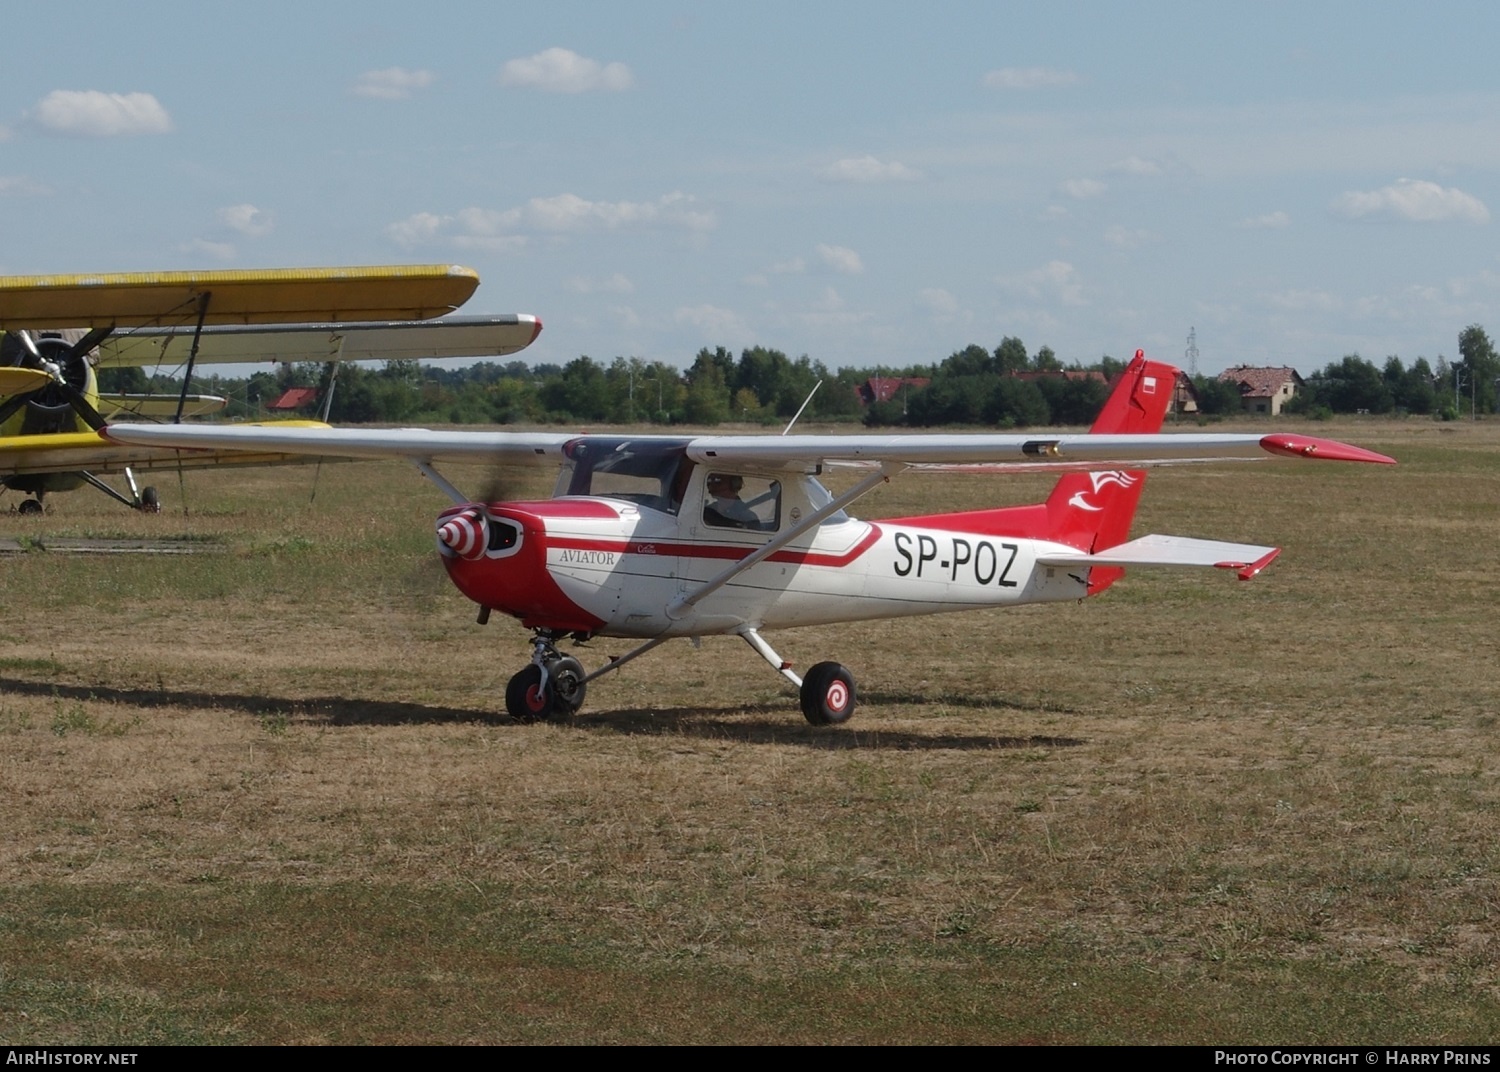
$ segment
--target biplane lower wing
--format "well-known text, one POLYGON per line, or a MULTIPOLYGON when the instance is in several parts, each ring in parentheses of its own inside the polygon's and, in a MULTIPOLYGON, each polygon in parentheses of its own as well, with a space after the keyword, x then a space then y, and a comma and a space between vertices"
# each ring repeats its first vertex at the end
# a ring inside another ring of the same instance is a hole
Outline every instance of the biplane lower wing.
MULTIPOLYGON (((199 364, 273 363, 460 358, 482 359, 512 355, 528 347, 543 329, 539 318, 524 313, 493 316, 452 317, 425 321, 389 321, 366 323, 317 323, 258 326, 231 325, 203 328, 194 360, 199 364)), ((99 345, 96 368, 174 366, 186 363, 192 353, 195 335, 191 327, 139 329, 113 335, 99 345)))
MULTIPOLYGON (((86 472, 98 475, 123 473, 127 468, 138 471, 192 469, 299 464, 318 460, 310 455, 265 449, 185 451, 110 441, 93 431, 47 435, 0 437, 0 479, 86 472)), ((315 422, 307 422, 309 426, 322 427, 315 422)))

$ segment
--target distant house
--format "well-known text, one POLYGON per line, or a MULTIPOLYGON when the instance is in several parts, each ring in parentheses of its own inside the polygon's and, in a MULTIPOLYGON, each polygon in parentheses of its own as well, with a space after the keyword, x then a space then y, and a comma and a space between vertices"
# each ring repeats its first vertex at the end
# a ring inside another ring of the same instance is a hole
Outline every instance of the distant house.
POLYGON ((275 400, 267 405, 267 411, 283 413, 294 412, 313 406, 317 400, 318 393, 316 388, 290 388, 275 400))
POLYGON ((1291 367, 1267 367, 1235 366, 1220 373, 1218 380, 1237 385, 1241 395, 1242 407, 1246 412, 1276 415, 1304 384, 1303 378, 1291 367))
POLYGON ((856 391, 862 404, 866 406, 879 402, 887 402, 896 397, 901 389, 918 390, 927 387, 931 381, 929 377, 885 377, 875 376, 857 386, 856 391))

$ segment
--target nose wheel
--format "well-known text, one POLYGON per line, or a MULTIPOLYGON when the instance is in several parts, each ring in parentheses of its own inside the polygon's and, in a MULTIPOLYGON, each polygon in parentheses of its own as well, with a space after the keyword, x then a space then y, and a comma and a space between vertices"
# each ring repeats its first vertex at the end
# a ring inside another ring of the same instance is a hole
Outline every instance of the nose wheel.
POLYGON ((538 637, 532 663, 513 676, 507 686, 505 696, 507 712, 519 722, 528 723, 539 721, 565 721, 581 708, 586 694, 585 671, 578 659, 559 655, 549 638, 538 637))

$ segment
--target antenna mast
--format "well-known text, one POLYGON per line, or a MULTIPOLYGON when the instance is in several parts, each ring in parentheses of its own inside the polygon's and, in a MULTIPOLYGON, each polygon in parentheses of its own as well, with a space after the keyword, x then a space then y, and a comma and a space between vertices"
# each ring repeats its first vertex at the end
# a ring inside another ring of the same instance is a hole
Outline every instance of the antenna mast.
POLYGON ((1198 359, 1199 353, 1196 343, 1196 334, 1195 327, 1191 327, 1187 339, 1187 347, 1185 354, 1188 375, 1192 379, 1196 379, 1198 375, 1198 359))

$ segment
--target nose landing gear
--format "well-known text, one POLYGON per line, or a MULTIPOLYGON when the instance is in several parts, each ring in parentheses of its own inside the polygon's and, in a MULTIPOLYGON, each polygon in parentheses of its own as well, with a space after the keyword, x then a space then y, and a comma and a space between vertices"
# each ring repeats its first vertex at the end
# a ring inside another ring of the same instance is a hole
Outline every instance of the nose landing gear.
POLYGON ((555 646, 555 636, 540 632, 534 639, 533 661, 510 679, 505 694, 507 712, 519 722, 529 723, 541 720, 564 721, 581 709, 586 694, 585 673, 583 666, 577 659, 560 655, 555 646))

